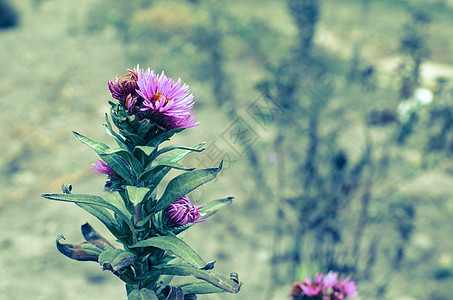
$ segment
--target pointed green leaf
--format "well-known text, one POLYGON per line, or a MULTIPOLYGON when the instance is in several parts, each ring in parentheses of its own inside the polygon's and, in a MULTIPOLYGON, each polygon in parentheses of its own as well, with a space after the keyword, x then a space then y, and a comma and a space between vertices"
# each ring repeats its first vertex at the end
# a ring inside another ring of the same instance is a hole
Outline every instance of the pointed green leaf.
POLYGON ((165 300, 182 300, 186 299, 186 298, 182 290, 178 287, 170 286, 166 286, 162 291, 165 297, 166 296, 165 300))
POLYGON ((119 156, 127 162, 133 169, 137 176, 143 172, 143 167, 139 161, 133 156, 132 157, 131 153, 127 150, 116 148, 111 148, 106 150, 101 154, 106 155, 111 154, 115 154, 119 156))
POLYGON ((134 176, 129 166, 119 155, 115 154, 105 154, 101 153, 99 155, 102 160, 116 172, 119 176, 125 180, 130 184, 131 184, 134 178, 134 176))
POLYGON ((137 260, 137 258, 135 254, 128 251, 123 250, 119 249, 111 249, 102 252, 99 256, 98 261, 103 270, 110 270, 115 272, 121 269, 121 268, 129 266, 137 260))
POLYGON ((202 268, 207 265, 205 261, 188 245, 183 241, 175 236, 161 236, 157 237, 153 237, 139 242, 130 247, 136 248, 139 247, 153 247, 172 252, 176 256, 182 259, 192 265, 198 268, 202 268))
POLYGON ((93 140, 78 133, 74 131, 73 130, 73 134, 83 143, 89 146, 93 149, 99 154, 110 148, 106 145, 106 144, 99 142, 93 140))
POLYGON ((106 227, 115 237, 119 239, 123 234, 121 234, 116 225, 116 222, 110 213, 103 207, 96 205, 87 204, 83 203, 75 203, 79 206, 102 222, 106 227))
POLYGON ((151 269, 154 274, 164 275, 187 276, 193 276, 199 279, 204 280, 221 289, 227 292, 234 293, 238 293, 242 284, 232 280, 222 275, 214 273, 210 271, 198 269, 188 264, 182 265, 166 265, 156 266, 151 269))
POLYGON ((144 146, 136 146, 134 150, 135 153, 138 150, 142 151, 146 156, 150 156, 155 150, 156 152, 156 147, 144 146))
POLYGON ((207 218, 211 216, 224 207, 230 205, 235 197, 229 197, 225 198, 208 201, 202 209, 201 218, 207 218))
POLYGON ((120 148, 127 150, 129 150, 127 146, 123 137, 114 131, 109 119, 108 114, 105 114, 106 125, 105 123, 104 126, 104 127, 107 133, 114 138, 120 148))
POLYGON ((193 282, 180 285, 177 287, 181 288, 185 295, 186 294, 205 294, 222 293, 226 292, 225 290, 217 287, 213 285, 208 282, 199 280, 201 281, 199 281, 193 282))
POLYGON ((86 144, 92 148, 100 157, 104 162, 108 165, 120 176, 127 181, 130 182, 132 178, 132 174, 130 169, 128 165, 123 161, 119 155, 115 154, 103 154, 110 148, 106 144, 99 142, 93 140, 78 133, 73 131, 74 135, 82 142, 86 144))
POLYGON ((116 248, 112 245, 102 236, 96 231, 94 229, 88 222, 81 226, 81 228, 82 234, 87 242, 88 242, 92 244, 98 248, 104 251, 105 250, 113 249, 116 248))
MULTIPOLYGON (((231 204, 234 198, 235 197, 228 197, 226 198, 218 199, 210 201, 203 205, 205 205, 201 210, 200 219, 204 219, 208 218, 213 215, 222 208, 231 204)), ((173 233, 177 235, 195 225, 195 223, 189 223, 189 224, 173 229, 173 233)))
POLYGON ((107 202, 113 205, 121 211, 128 219, 132 220, 132 215, 131 211, 128 210, 124 201, 120 194, 116 192, 107 192, 103 194, 106 201, 107 202))
POLYGON ((146 146, 150 146, 154 147, 159 145, 165 141, 170 139, 175 133, 178 133, 184 130, 184 128, 176 128, 174 129, 168 130, 164 132, 161 133, 147 143, 146 146))
POLYGON ((113 211, 130 227, 131 231, 134 231, 134 227, 132 223, 130 218, 125 215, 125 210, 124 212, 114 205, 106 201, 102 198, 98 196, 81 194, 42 194, 41 196, 48 199, 53 200, 68 202, 73 202, 79 204, 87 204, 96 205, 107 208, 113 211))
MULTIPOLYGON (((157 186, 165 176, 172 169, 169 167, 165 167, 165 164, 170 163, 176 163, 180 160, 186 155, 192 152, 191 150, 178 150, 168 155, 158 162, 161 164, 155 168, 151 177, 149 172, 146 176, 151 179, 148 183, 148 186, 153 187, 157 187, 157 186)), ((202 143, 192 148, 200 149, 205 143, 202 143)))
MULTIPOLYGON (((195 169, 193 168, 189 168, 177 163, 165 163, 157 162, 148 168, 140 175, 139 180, 147 181, 149 178, 154 184, 155 178, 156 180, 155 175, 160 173, 163 169, 176 169, 186 171, 192 171, 195 169)), ((155 186, 157 185, 153 185, 151 186, 155 186)))
POLYGON ((171 204, 176 201, 183 196, 189 193, 193 190, 205 183, 215 178, 220 171, 222 167, 222 161, 218 168, 213 168, 198 170, 193 171, 182 174, 176 177, 169 182, 162 196, 153 209, 154 212, 157 212, 166 208, 171 204))
POLYGON ((124 136, 127 140, 128 139, 134 143, 134 144, 143 145, 146 143, 145 139, 144 139, 136 134, 130 132, 126 130, 120 129, 119 131, 123 137, 124 136))
MULTIPOLYGON (((197 146, 193 147, 189 147, 180 145, 172 145, 163 148, 155 153, 155 155, 153 155, 153 159, 154 159, 160 155, 167 152, 179 149, 182 150, 189 150, 189 152, 193 151, 197 152, 201 152, 205 150, 204 148, 200 149, 201 148, 197 146)), ((203 145, 205 144, 204 142, 203 145)))
POLYGON ((182 159, 184 156, 192 152, 193 151, 203 151, 203 149, 200 150, 201 147, 205 145, 205 143, 201 143, 196 146, 192 147, 192 149, 197 149, 195 150, 190 150, 182 149, 174 152, 170 154, 163 158, 160 162, 163 163, 170 163, 174 162, 175 163, 182 159))
POLYGON ((146 289, 137 290, 133 290, 128 296, 128 300, 159 300, 154 291, 150 290, 145 288, 146 289))
POLYGON ((144 200, 146 195, 150 190, 150 189, 142 187, 128 186, 126 186, 127 193, 130 201, 135 205, 139 204, 140 203, 144 200))
POLYGON ((60 239, 66 239, 62 235, 58 235, 56 242, 56 245, 59 252, 68 257, 74 260, 81 261, 93 261, 97 262, 98 258, 102 251, 102 250, 92 244, 88 242, 84 242, 80 244, 76 245, 70 244, 64 244, 60 243, 60 239))

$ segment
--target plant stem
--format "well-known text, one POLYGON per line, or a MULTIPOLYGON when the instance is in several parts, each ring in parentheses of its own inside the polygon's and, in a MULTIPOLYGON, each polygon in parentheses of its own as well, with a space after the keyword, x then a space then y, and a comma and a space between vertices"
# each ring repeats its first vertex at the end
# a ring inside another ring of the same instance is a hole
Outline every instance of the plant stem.
MULTIPOLYGON (((137 227, 137 225, 142 219, 142 204, 140 203, 136 205, 134 205, 134 226, 137 227)), ((137 255, 139 259, 139 263, 134 264, 135 268, 135 273, 136 277, 140 277, 143 275, 142 268, 142 264, 140 261, 140 257, 142 252, 142 248, 138 248, 137 251, 137 255)), ((138 231, 134 231, 133 236, 133 240, 134 244, 138 242, 138 231)))

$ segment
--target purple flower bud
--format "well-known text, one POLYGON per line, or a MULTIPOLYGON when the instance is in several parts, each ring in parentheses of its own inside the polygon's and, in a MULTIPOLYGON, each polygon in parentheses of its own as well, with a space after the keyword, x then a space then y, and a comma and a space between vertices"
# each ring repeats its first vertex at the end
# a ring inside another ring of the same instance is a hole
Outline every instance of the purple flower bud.
POLYGON ((127 74, 120 77, 116 76, 114 82, 108 80, 108 86, 113 98, 119 100, 122 105, 125 106, 125 101, 128 96, 135 97, 136 95, 137 83, 138 78, 137 71, 129 69, 127 74))
POLYGON ((204 219, 198 220, 201 214, 201 210, 205 205, 199 207, 195 207, 195 205, 190 202, 190 198, 186 196, 183 196, 167 208, 165 216, 166 220, 172 225, 176 227, 179 226, 183 226, 189 223, 200 223, 208 219, 204 219))
POLYGON ((96 163, 92 163, 93 168, 92 169, 93 172, 99 174, 104 174, 108 175, 111 179, 119 179, 120 177, 112 168, 103 161, 98 159, 96 163))

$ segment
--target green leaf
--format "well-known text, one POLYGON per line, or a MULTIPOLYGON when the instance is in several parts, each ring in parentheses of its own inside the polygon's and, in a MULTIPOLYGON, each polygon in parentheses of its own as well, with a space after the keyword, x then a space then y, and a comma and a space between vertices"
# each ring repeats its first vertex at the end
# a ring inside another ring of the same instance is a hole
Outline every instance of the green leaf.
POLYGON ((108 114, 105 114, 106 125, 105 123, 104 126, 104 127, 107 133, 114 138, 120 148, 127 150, 129 150, 127 146, 123 137, 114 131, 109 119, 108 114))
MULTIPOLYGON (((153 159, 164 153, 178 149, 185 150, 189 150, 189 152, 193 151, 197 152, 201 152, 205 150, 204 148, 200 149, 201 148, 197 146, 193 147, 189 147, 180 145, 172 145, 163 148, 155 153, 152 158, 153 159)), ((205 144, 204 142, 203 145, 205 144)))
POLYGON ((123 234, 119 231, 116 225, 116 222, 110 213, 103 207, 96 205, 87 204, 83 203, 76 203, 77 205, 95 217, 103 223, 106 227, 115 237, 119 239, 123 234))
POLYGON ((106 201, 107 202, 113 205, 117 208, 124 213, 124 214, 128 219, 132 220, 132 214, 130 210, 126 207, 126 203, 118 192, 107 192, 103 194, 106 201))
POLYGON ((86 144, 92 148, 100 157, 104 162, 108 165, 120 176, 127 181, 131 182, 132 178, 132 174, 130 169, 128 165, 123 161, 119 155, 115 154, 104 154, 110 148, 106 144, 99 142, 93 140, 78 133, 73 131, 74 135, 82 142, 86 144))
POLYGON ((109 166, 122 178, 127 181, 130 185, 131 184, 134 178, 134 177, 131 170, 129 166, 119 155, 115 154, 110 154, 98 153, 101 159, 109 166))
POLYGON ((98 261, 103 270, 110 270, 116 272, 122 268, 126 267, 134 263, 137 259, 135 254, 124 250, 118 249, 111 249, 102 252, 99 256, 98 261))
POLYGON ((126 215, 127 210, 123 211, 114 205, 106 201, 102 198, 98 196, 82 194, 42 194, 41 196, 48 199, 67 202, 71 202, 79 204, 88 204, 95 205, 107 208, 113 211, 128 225, 132 232, 134 232, 134 227, 130 219, 126 215))
POLYGON ((146 143, 145 139, 144 139, 136 134, 130 132, 127 130, 121 129, 119 130, 121 134, 122 135, 126 138, 133 142, 134 144, 138 144, 142 145, 146 143))
POLYGON ((219 288, 227 292, 234 293, 238 293, 242 284, 234 281, 222 275, 214 273, 210 271, 198 269, 188 264, 182 265, 169 265, 155 266, 150 270, 155 274, 164 275, 187 276, 193 276, 199 279, 206 281, 219 288))
MULTIPOLYGON (((148 168, 140 175, 139 180, 147 181, 150 177, 152 183, 154 183, 155 175, 162 171, 165 167, 169 170, 173 168, 175 169, 187 171, 192 171, 195 169, 193 168, 189 168, 177 163, 166 163, 156 162, 158 163, 154 164, 148 168)), ((159 180, 156 185, 152 185, 154 188, 161 181, 159 180)))
POLYGON ((126 190, 130 201, 135 205, 139 204, 140 203, 144 200, 146 195, 150 190, 150 189, 142 187, 128 186, 126 186, 126 190))
POLYGON ((169 182, 162 196, 153 209, 154 212, 157 212, 166 208, 173 203, 183 196, 205 183, 215 178, 220 171, 222 167, 222 161, 218 168, 213 168, 198 170, 193 171, 182 174, 176 177, 169 182))
POLYGON ((128 300, 159 300, 154 291, 150 290, 145 288, 146 289, 137 290, 133 290, 128 296, 128 300))
POLYGON ((185 295, 186 294, 206 294, 221 293, 226 292, 225 290, 217 287, 205 281, 199 281, 193 282, 180 285, 177 287, 181 288, 185 295))
POLYGON ((146 156, 150 156, 155 150, 156 152, 156 147, 142 146, 136 146, 134 150, 135 153, 136 151, 136 149, 141 150, 146 156))
POLYGON ((174 152, 168 155, 161 160, 159 161, 162 163, 173 163, 177 162, 183 158, 186 155, 192 152, 193 151, 197 151, 197 150, 202 151, 204 151, 199 149, 206 144, 205 143, 201 143, 196 146, 192 147, 192 149, 196 149, 196 150, 192 150, 182 149, 174 152))
MULTIPOLYGON (((171 169, 171 167, 165 167, 165 164, 170 163, 176 163, 180 160, 186 155, 192 152, 191 150, 178 150, 168 155, 158 162, 161 164, 153 171, 152 176, 150 176, 149 172, 146 176, 152 179, 148 182, 148 186, 154 187, 155 188, 161 181, 165 176, 171 169)), ((200 149, 205 143, 202 143, 192 148, 200 149)))
POLYGON ((202 209, 201 218, 207 218, 211 216, 224 207, 230 205, 235 197, 229 197, 225 198, 208 201, 202 209))
MULTIPOLYGON (((212 200, 206 203, 204 207, 201 210, 200 219, 204 219, 208 218, 213 215, 222 208, 231 204, 234 198, 235 197, 227 197, 229 198, 224 198, 220 199, 212 200)), ((183 226, 176 228, 173 229, 173 233, 177 235, 195 225, 197 223, 190 223, 183 226)))
POLYGON ((89 146, 93 149, 99 154, 110 148, 105 144, 100 142, 98 142, 93 140, 78 133, 74 131, 73 130, 73 134, 83 143, 89 146))
POLYGON ((175 133, 178 133, 185 129, 183 128, 176 128, 174 129, 168 130, 159 134, 154 138, 147 143, 146 146, 150 146, 154 147, 159 145, 163 142, 170 139, 175 133))
POLYGON ((205 261, 188 245, 183 241, 175 236, 161 236, 157 237, 153 237, 139 242, 130 247, 136 248, 141 247, 153 247, 172 252, 176 256, 182 259, 192 265, 198 268, 203 268, 207 265, 205 261))
POLYGON ((116 248, 112 245, 102 236, 96 231, 94 229, 88 222, 81 226, 81 228, 82 234, 87 242, 88 242, 92 244, 103 251, 111 249, 115 249, 116 248))
POLYGON ((178 287, 170 286, 166 286, 162 291, 165 297, 166 296, 165 300, 182 300, 186 299, 186 298, 182 290, 178 287))
POLYGON ((97 262, 98 258, 102 251, 102 250, 92 244, 88 242, 84 242, 80 244, 76 245, 70 244, 64 244, 60 243, 60 239, 66 239, 62 235, 58 235, 56 242, 56 245, 59 252, 68 257, 74 260, 81 261, 93 261, 97 262))
POLYGON ((106 150, 101 154, 106 155, 111 154, 115 154, 119 156, 127 162, 132 167, 134 171, 137 176, 143 172, 143 167, 139 161, 133 156, 132 157, 131 153, 127 150, 116 148, 111 148, 106 150))

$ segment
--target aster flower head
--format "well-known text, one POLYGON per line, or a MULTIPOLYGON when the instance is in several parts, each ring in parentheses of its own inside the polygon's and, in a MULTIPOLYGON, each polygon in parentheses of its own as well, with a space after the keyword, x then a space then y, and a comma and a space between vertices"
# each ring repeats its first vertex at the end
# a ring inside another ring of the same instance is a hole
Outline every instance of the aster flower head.
POLYGON ((305 280, 300 286, 300 287, 304 293, 308 296, 316 296, 320 294, 323 290, 323 275, 321 274, 317 274, 319 275, 316 275, 314 280, 313 283, 311 279, 308 275, 305 280))
POLYGON ((167 208, 165 216, 167 221, 172 225, 176 227, 179 226, 183 226, 189 223, 197 223, 205 221, 205 219, 198 220, 201 214, 201 210, 205 205, 198 207, 191 203, 189 197, 183 196, 167 208))
POLYGON ((323 281, 323 290, 325 290, 325 291, 337 284, 338 280, 338 274, 335 272, 330 271, 329 273, 324 276, 323 281))
POLYGON ((196 127, 199 123, 195 121, 195 114, 190 111, 194 107, 193 94, 190 93, 189 86, 184 83, 181 87, 181 79, 179 78, 176 83, 173 79, 167 77, 163 71, 159 76, 155 74, 154 70, 142 70, 137 66, 138 81, 137 82, 138 88, 136 92, 143 100, 141 111, 144 113, 145 117, 157 123, 167 129, 182 128, 191 128, 196 127))
POLYGON ((125 105, 126 100, 129 96, 131 99, 137 97, 136 94, 138 75, 136 70, 128 69, 128 73, 118 78, 117 74, 114 82, 108 80, 108 86, 113 98, 119 100, 122 105, 125 105))
POLYGON ((349 276, 348 278, 340 280, 338 283, 333 286, 333 291, 348 298, 352 298, 357 296, 357 290, 355 284, 355 282, 350 280, 349 276))

